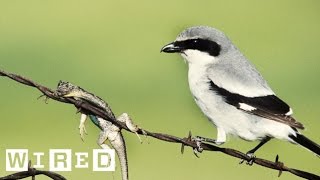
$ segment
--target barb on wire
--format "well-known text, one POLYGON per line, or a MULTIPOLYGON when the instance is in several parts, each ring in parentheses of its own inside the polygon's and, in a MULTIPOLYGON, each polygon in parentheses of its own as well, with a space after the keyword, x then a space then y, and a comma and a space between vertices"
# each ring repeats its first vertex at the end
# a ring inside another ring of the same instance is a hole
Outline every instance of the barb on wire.
POLYGON ((66 178, 61 175, 54 172, 48 171, 37 170, 37 169, 31 167, 31 161, 29 161, 28 166, 28 171, 24 171, 15 173, 10 175, 8 175, 4 177, 0 177, 0 180, 12 180, 23 179, 28 177, 32 177, 33 180, 35 179, 35 176, 40 175, 44 175, 51 178, 51 179, 56 180, 66 180, 66 178))
MULTIPOLYGON (((47 97, 61 102, 75 105, 76 108, 83 113, 92 114, 100 117, 111 122, 121 128, 131 132, 124 123, 118 121, 113 117, 108 116, 107 112, 103 109, 95 106, 87 102, 70 98, 66 98, 57 96, 54 91, 46 87, 36 83, 22 76, 0 70, 0 76, 5 76, 13 80, 26 85, 37 88, 40 91, 47 97)), ((281 173, 286 171, 291 173, 297 176, 307 179, 320 179, 320 176, 304 171, 292 168, 287 167, 283 163, 279 161, 279 157, 277 156, 275 161, 271 161, 259 158, 255 158, 254 161, 255 164, 262 166, 266 168, 277 170, 279 171, 279 177, 281 173)), ((191 132, 188 137, 184 138, 180 138, 175 136, 162 133, 158 133, 149 131, 144 129, 140 129, 137 133, 141 134, 145 133, 146 135, 160 140, 169 142, 174 143, 182 143, 181 152, 183 152, 184 146, 188 146, 193 148, 197 148, 197 143, 191 140, 191 132)), ((239 151, 234 149, 218 147, 207 143, 202 143, 201 146, 203 150, 221 152, 227 155, 237 158, 246 160, 250 160, 250 157, 243 153, 239 151)))

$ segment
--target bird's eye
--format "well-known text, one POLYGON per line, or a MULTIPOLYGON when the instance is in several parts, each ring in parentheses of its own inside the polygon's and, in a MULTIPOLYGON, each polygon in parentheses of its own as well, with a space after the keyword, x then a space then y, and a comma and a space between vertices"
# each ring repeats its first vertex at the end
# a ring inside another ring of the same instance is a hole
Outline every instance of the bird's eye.
POLYGON ((211 40, 198 38, 193 38, 195 39, 189 39, 182 41, 177 41, 175 45, 178 46, 184 50, 190 50, 188 49, 196 50, 200 51, 205 52, 213 56, 218 56, 220 53, 221 49, 220 45, 216 42, 211 40))

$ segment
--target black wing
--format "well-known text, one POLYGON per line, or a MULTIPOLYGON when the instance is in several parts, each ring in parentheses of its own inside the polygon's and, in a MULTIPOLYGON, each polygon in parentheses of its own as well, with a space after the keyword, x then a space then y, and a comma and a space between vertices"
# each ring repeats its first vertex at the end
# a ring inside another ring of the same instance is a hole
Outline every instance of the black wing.
POLYGON ((258 97, 246 97, 239 94, 229 92, 225 89, 218 86, 212 81, 210 81, 210 90, 211 90, 224 97, 227 103, 236 107, 241 110, 245 111, 245 112, 269 119, 286 124, 292 127, 300 129, 304 129, 303 125, 299 122, 294 119, 290 114, 291 110, 289 106, 275 95, 270 95, 258 97))

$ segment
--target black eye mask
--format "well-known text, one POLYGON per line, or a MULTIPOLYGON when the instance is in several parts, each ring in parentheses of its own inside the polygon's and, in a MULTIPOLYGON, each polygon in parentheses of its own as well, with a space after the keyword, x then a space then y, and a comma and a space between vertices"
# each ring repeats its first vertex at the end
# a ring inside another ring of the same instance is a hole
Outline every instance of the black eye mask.
POLYGON ((221 50, 221 46, 218 44, 216 42, 204 39, 188 39, 190 40, 178 41, 174 42, 174 45, 179 47, 183 50, 191 49, 196 50, 198 50, 202 52, 206 52, 211 55, 216 57, 217 56, 219 55, 221 50))

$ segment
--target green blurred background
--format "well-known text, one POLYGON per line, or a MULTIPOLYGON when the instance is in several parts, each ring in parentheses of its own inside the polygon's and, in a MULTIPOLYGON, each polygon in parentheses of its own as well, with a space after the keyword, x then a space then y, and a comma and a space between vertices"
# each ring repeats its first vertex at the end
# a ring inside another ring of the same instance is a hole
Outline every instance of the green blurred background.
MULTIPOLYGON (((54 89, 59 80, 67 80, 81 86, 107 100, 117 115, 123 112, 129 113, 137 124, 149 130, 185 137, 190 129, 194 134, 215 138, 217 130, 207 121, 193 101, 187 83, 187 66, 178 55, 160 54, 160 47, 172 41, 184 28, 195 25, 207 25, 219 28, 224 31, 261 72, 278 95, 292 106, 295 111, 295 117, 305 125, 306 129, 303 133, 320 144, 319 120, 320 92, 320 50, 320 1, 314 0, 252 1, 254 0, 238 1, 223 0, 217 1, 195 1, 173 0, 150 1, 146 0, 132 1, 85 0, 57 1, 29 0, 30 1, 4 0, 0 2, 0 69, 21 74, 54 89)), ((85 142, 81 141, 78 132, 79 115, 73 106, 51 101, 47 104, 36 98, 41 94, 35 89, 21 85, 6 78, 0 78, 0 110, 1 116, 0 135, 1 139, 0 162, 0 177, 9 173, 5 171, 5 148, 28 148, 30 152, 43 151, 48 155, 49 148, 70 148, 74 151, 91 151, 97 147, 96 142, 99 130, 89 122, 87 128, 89 135, 85 137, 85 142)), ((150 144, 145 143, 141 145, 134 134, 124 132, 128 147, 130 179, 135 180, 181 179, 185 180, 200 179, 277 179, 278 172, 255 165, 251 167, 238 164, 239 160, 219 153, 203 152, 198 160, 189 147, 183 156, 180 152, 180 145, 168 143, 149 138, 150 144)), ((273 160, 277 153, 288 166, 320 174, 319 166, 320 160, 307 150, 289 143, 274 140, 258 151, 257 156, 273 160)), ((90 160, 88 169, 75 169, 71 172, 61 172, 67 179, 121 179, 120 168, 114 173, 104 172, 92 172, 92 165, 90 160)), ((224 146, 238 149, 245 152, 257 144, 230 137, 224 146)), ((285 172, 280 179, 299 179, 285 172)), ((44 177, 36 179, 48 179, 44 177)))

